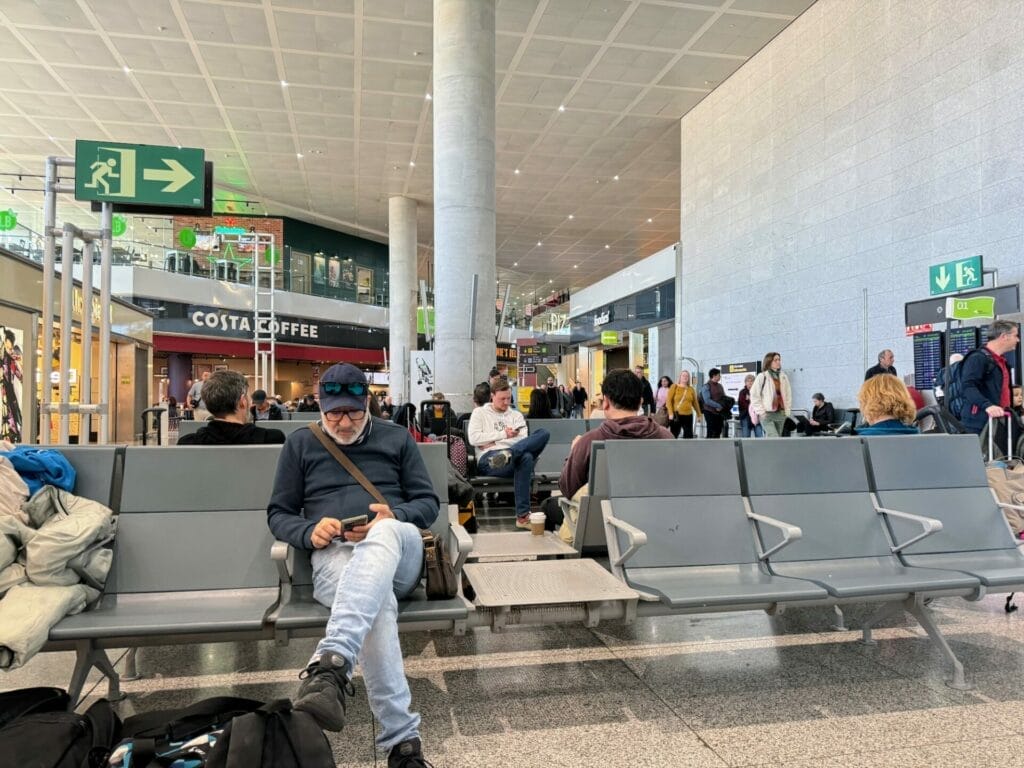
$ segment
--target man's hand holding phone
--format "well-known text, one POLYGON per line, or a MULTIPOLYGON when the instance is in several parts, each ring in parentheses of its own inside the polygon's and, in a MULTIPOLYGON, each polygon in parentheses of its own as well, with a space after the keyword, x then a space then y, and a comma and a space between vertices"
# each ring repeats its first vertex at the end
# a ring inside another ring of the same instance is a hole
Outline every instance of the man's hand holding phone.
POLYGON ((366 538, 371 528, 381 519, 391 518, 395 517, 389 506, 385 504, 374 503, 369 505, 368 509, 374 516, 373 521, 367 522, 368 515, 360 516, 363 522, 350 528, 346 527, 344 531, 344 539, 351 542, 359 542, 366 538))
POLYGON ((312 545, 316 549, 320 549, 325 547, 335 538, 342 535, 343 529, 341 521, 335 518, 326 517, 320 519, 314 528, 311 538, 312 545))

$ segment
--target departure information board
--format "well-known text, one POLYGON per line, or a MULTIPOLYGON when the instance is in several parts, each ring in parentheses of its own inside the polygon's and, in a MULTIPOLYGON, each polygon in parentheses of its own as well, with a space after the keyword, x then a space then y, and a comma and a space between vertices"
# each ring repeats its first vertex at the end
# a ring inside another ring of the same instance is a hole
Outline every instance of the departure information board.
POLYGON ((944 365, 943 356, 943 332, 936 331, 916 334, 913 338, 915 386, 918 390, 933 389, 936 376, 938 372, 944 365))
POLYGON ((947 357, 956 354, 966 355, 970 351, 978 347, 978 327, 961 327, 950 329, 946 332, 947 350, 947 357))

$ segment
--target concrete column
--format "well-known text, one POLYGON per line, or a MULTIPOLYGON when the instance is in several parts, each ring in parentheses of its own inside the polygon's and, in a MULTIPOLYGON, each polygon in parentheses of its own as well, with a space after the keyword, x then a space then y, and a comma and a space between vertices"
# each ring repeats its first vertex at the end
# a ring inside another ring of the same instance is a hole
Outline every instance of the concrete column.
POLYGON ((446 394, 460 412, 470 409, 473 384, 483 380, 495 362, 495 5, 495 0, 434 0, 433 43, 434 229, 435 252, 436 388, 446 394), (474 275, 477 291, 474 311, 473 298, 474 275))
POLYGON ((415 200, 401 196, 389 197, 389 326, 390 394, 395 405, 408 401, 410 394, 408 370, 411 352, 417 348, 416 317, 417 295, 417 204, 415 200))

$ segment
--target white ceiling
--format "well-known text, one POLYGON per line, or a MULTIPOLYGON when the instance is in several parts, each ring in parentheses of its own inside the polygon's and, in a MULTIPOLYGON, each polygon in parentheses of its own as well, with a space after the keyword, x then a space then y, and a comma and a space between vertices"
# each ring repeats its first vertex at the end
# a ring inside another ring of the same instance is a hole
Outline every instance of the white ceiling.
MULTIPOLYGON (((420 200, 419 239, 427 255, 432 241, 432 122, 431 103, 432 3, 428 0, 1 0, 0 11, 0 177, 0 206, 16 209, 21 220, 39 229, 40 178, 10 176, 12 172, 41 174, 46 154, 73 155, 75 138, 204 147, 214 162, 218 200, 236 200, 235 210, 286 215, 386 241, 388 195, 405 194, 420 200)), ((814 2, 801 0, 497 0, 497 257, 500 279, 528 301, 533 292, 581 288, 677 240, 679 218, 678 119, 814 2)), ((84 207, 61 198, 61 218, 96 226, 84 207)))

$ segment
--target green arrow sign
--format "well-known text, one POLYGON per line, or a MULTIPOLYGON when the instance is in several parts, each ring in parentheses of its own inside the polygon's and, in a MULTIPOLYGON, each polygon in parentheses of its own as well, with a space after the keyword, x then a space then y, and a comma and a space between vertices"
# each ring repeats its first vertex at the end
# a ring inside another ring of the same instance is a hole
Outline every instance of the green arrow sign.
POLYGON ((965 299, 951 298, 946 300, 947 304, 946 313, 947 318, 963 320, 978 319, 993 319, 995 315, 995 297, 982 296, 965 299))
POLYGON ((14 229, 17 225, 17 217, 15 213, 9 209, 5 211, 0 211, 0 231, 8 231, 14 229))
POLYGON ((982 286, 982 258, 981 255, 931 266, 929 266, 929 281, 930 295, 936 295, 979 288, 982 286))
POLYGON ((76 144, 75 167, 75 198, 81 200, 188 208, 202 208, 204 200, 204 150, 199 149, 78 140, 76 144))

